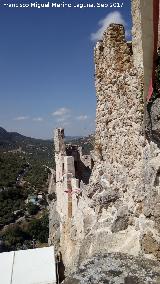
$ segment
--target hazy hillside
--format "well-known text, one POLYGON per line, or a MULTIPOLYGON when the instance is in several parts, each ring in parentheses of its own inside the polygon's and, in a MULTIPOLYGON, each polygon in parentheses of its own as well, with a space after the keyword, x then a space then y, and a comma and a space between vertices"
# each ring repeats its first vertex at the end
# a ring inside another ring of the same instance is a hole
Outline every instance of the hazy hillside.
POLYGON ((44 164, 51 167, 54 167, 54 152, 53 141, 49 140, 35 139, 36 138, 27 137, 15 132, 7 132, 4 128, 0 127, 0 152, 7 152, 18 153, 25 157, 28 161, 29 162, 36 161, 42 164, 44 164))

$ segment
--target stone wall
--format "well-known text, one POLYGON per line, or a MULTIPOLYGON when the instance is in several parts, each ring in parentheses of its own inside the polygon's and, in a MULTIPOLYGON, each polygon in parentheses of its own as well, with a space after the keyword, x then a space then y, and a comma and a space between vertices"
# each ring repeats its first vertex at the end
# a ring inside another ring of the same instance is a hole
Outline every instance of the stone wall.
MULTIPOLYGON (((81 239, 75 234, 76 243, 81 243, 78 256, 79 262, 96 253, 117 251, 137 255, 140 250, 140 231, 135 229, 133 225, 134 221, 135 202, 134 198, 140 202, 144 191, 143 156, 143 147, 145 147, 146 143, 143 133, 143 97, 142 84, 139 84, 139 74, 134 64, 131 47, 125 40, 125 33, 122 25, 116 25, 112 24, 104 33, 102 41, 98 42, 95 49, 95 65, 97 104, 95 148, 93 155, 95 164, 92 173, 89 186, 84 191, 80 200, 78 210, 82 212, 81 239)), ((80 228, 78 212, 74 217, 74 226, 80 228)), ((77 257, 73 255, 73 259, 77 257)))
POLYGON ((133 57, 134 65, 139 73, 141 75, 143 71, 143 57, 142 38, 142 25, 141 4, 142 0, 136 0, 132 1, 132 20, 133 24, 132 29, 132 41, 133 57))
POLYGON ((95 52, 95 59, 96 71, 95 69, 96 81, 97 106, 96 113, 96 127, 95 150, 98 159, 95 165, 96 173, 98 166, 101 179, 104 178, 111 188, 123 188, 124 193, 127 189, 129 181, 135 180, 134 176, 135 174, 131 172, 135 166, 134 164, 142 163, 142 148, 145 142, 143 135, 143 91, 141 85, 139 83, 137 70, 133 63, 132 53, 125 40, 124 26, 112 24, 103 35, 103 40, 96 45, 95 52), (104 170, 107 176, 103 176, 104 170))
POLYGON ((87 167, 91 169, 91 155, 87 155, 83 153, 83 149, 84 148, 80 147, 77 149, 79 150, 80 158, 81 162, 86 166, 84 167, 87 167))
POLYGON ((62 215, 61 230, 61 249, 67 272, 74 269, 84 260, 96 254, 107 253, 119 253, 158 259, 160 259, 160 151, 157 145, 152 141, 148 141, 145 134, 144 121, 145 106, 144 95, 144 76, 145 72, 143 42, 143 38, 141 30, 142 24, 141 18, 143 13, 140 5, 144 1, 136 0, 132 0, 133 30, 133 51, 131 44, 126 42, 124 26, 116 24, 111 24, 104 33, 102 40, 98 42, 95 48, 95 81, 97 102, 96 115, 96 123, 95 146, 92 156, 94 160, 94 165, 88 185, 81 185, 81 194, 78 199, 73 198, 75 201, 74 213, 69 220, 64 220, 62 215))
POLYGON ((84 156, 81 150, 75 145, 65 145, 64 138, 64 129, 59 128, 55 130, 54 136, 55 152, 56 174, 56 181, 53 185, 56 195, 56 202, 54 199, 50 204, 50 230, 49 243, 51 244, 55 243, 57 249, 60 248, 64 255, 64 250, 66 250, 68 256, 73 255, 75 250, 72 246, 72 241, 75 242, 74 237, 74 228, 72 231, 72 221, 79 211, 78 204, 79 206, 79 199, 81 194, 80 183, 81 185, 81 189, 84 185, 83 180, 89 179, 88 174, 90 171, 91 163, 91 159, 89 155, 84 156), (59 221, 59 227, 57 226, 59 221), (71 254, 72 248, 73 252, 71 254), (72 236, 70 239, 70 235, 72 236))
MULTIPOLYGON (((100 208, 99 220, 106 220, 98 236, 99 244, 94 237, 92 244, 92 249, 94 252, 103 250, 125 252, 136 255, 140 253, 148 254, 148 257, 156 257, 159 255, 160 243, 160 238, 158 226, 158 220, 154 213, 148 214, 149 207, 155 206, 159 199, 159 176, 160 158, 159 149, 155 143, 147 141, 144 130, 144 85, 143 74, 145 70, 143 51, 139 52, 142 47, 142 38, 140 42, 140 32, 138 28, 140 23, 140 15, 137 9, 139 1, 133 1, 133 16, 135 25, 133 29, 134 42, 133 55, 125 40, 123 26, 111 24, 104 34, 102 41, 97 43, 95 50, 97 108, 96 125, 95 160, 95 164, 90 181, 89 194, 93 208, 100 208), (147 250, 145 245, 148 241, 149 243, 153 249, 147 250), (135 55, 139 56, 137 61, 135 55)), ((100 224, 98 221, 95 228, 98 230, 100 224)), ((87 245, 90 242, 85 237, 87 245)))

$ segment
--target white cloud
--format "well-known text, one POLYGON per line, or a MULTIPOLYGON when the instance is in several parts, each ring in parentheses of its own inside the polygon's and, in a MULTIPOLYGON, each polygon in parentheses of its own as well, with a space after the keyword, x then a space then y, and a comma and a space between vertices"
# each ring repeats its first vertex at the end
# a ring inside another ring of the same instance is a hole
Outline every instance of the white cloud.
POLYGON ((86 120, 87 118, 88 120, 88 116, 86 115, 79 115, 81 116, 77 116, 76 119, 82 121, 86 120))
POLYGON ((60 108, 55 111, 52 115, 56 117, 56 123, 57 123, 59 127, 66 127, 70 125, 70 121, 69 120, 71 117, 70 113, 71 111, 70 109, 63 107, 64 108, 60 108))
POLYGON ((54 116, 63 116, 69 113, 70 113, 70 109, 63 107, 56 110, 56 111, 51 114, 54 116))
POLYGON ((126 32, 126 37, 130 35, 130 31, 127 28, 127 24, 124 19, 122 15, 119 11, 114 11, 116 12, 112 12, 108 14, 107 15, 107 16, 99 21, 98 24, 100 26, 97 32, 91 34, 91 39, 92 41, 96 41, 101 39, 104 32, 109 25, 113 23, 116 24, 120 24, 124 25, 126 32))
POLYGON ((26 120, 30 118, 27 116, 20 116, 13 119, 18 121, 22 120, 26 120))
POLYGON ((41 117, 40 117, 33 118, 33 122, 34 121, 40 122, 43 121, 43 118, 41 117))
POLYGON ((65 122, 67 118, 65 117, 59 117, 58 119, 57 117, 57 122, 65 122))

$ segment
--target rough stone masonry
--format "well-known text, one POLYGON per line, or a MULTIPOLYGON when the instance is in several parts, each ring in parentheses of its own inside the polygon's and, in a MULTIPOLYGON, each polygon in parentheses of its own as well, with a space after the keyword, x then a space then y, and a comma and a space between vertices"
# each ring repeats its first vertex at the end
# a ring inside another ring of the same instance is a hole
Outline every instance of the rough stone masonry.
MULTIPOLYGON (((111 24, 104 33, 102 40, 98 42, 95 48, 95 81, 97 101, 96 118, 96 125, 95 148, 92 154, 94 165, 90 179, 89 185, 83 187, 82 195, 79 200, 76 212, 70 220, 66 220, 61 223, 61 227, 60 248, 67 271, 73 271, 85 260, 92 257, 97 254, 112 253, 117 253, 131 255, 135 257, 149 258, 155 260, 160 260, 160 150, 156 143, 147 139, 145 132, 146 114, 146 110, 144 94, 144 71, 142 38, 140 4, 140 0, 133 0, 132 5, 133 27, 133 39, 132 43, 126 43, 124 26, 116 24, 111 24)), ((85 282, 88 283, 102 283, 100 282, 85 282)), ((147 283, 160 283, 158 282, 144 282, 147 283)))

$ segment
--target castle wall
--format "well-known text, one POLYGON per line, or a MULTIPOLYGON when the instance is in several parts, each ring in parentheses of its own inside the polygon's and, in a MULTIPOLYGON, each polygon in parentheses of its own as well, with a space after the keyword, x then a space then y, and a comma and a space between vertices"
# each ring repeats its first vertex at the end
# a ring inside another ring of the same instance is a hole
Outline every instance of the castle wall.
POLYGON ((64 129, 59 128, 55 130, 54 138, 55 150, 56 173, 56 190, 57 200, 56 205, 57 211, 61 218, 61 222, 63 223, 68 222, 68 221, 76 211, 77 209, 77 203, 76 192, 72 194, 72 191, 79 189, 79 180, 75 178, 75 164, 74 164, 78 159, 78 154, 77 149, 76 147, 72 147, 71 145, 66 147, 64 141, 64 129), (68 156, 67 154, 72 154, 72 156, 68 156))
MULTIPOLYGON (((146 2, 138 0, 132 0, 133 28, 133 54, 131 49, 130 44, 126 42, 124 28, 122 25, 112 24, 104 32, 102 40, 97 43, 94 54, 95 64, 95 82, 97 102, 96 115, 96 123, 95 146, 93 153, 94 163, 91 177, 88 185, 84 186, 82 191, 78 198, 72 193, 72 217, 66 220, 62 215, 64 221, 61 230, 61 247, 64 261, 67 270, 70 266, 72 269, 82 261, 96 253, 107 252, 116 252, 127 253, 136 256, 140 254, 144 257, 156 258, 160 259, 160 186, 159 182, 160 172, 160 151, 156 144, 146 139, 144 128, 144 100, 147 93, 147 86, 150 73, 151 60, 147 61, 147 54, 151 53, 152 39, 150 20, 151 21, 150 15, 147 19, 144 17, 154 12, 144 5, 146 2), (149 41, 145 42, 146 31, 149 33, 149 41), (147 22, 146 28, 144 28, 144 24, 145 18, 147 22)), ((72 179, 72 187, 76 181, 72 179)), ((147 1, 149 6, 151 2, 147 1)))
POLYGON ((74 162, 74 158, 71 156, 65 156, 64 159, 64 169, 65 173, 70 173, 74 176, 72 177, 75 177, 75 171, 74 162))
MULTIPOLYGON (((145 254, 150 257, 159 257, 160 239, 160 232, 158 228, 158 222, 154 212, 150 219, 148 213, 150 201, 153 208, 156 204, 160 198, 158 191, 159 184, 155 187, 160 165, 160 152, 156 144, 147 140, 145 136, 144 127, 144 120, 145 100, 148 93, 148 88, 151 76, 153 55, 153 22, 153 10, 151 6, 151 0, 146 6, 146 2, 134 0, 132 2, 133 28, 133 56, 125 39, 123 26, 112 24, 104 33, 102 41, 98 42, 95 49, 95 65, 97 105, 96 114, 96 134, 94 155, 95 159, 95 164, 90 182, 89 194, 93 208, 100 208, 100 212, 103 212, 103 219, 107 220, 98 236, 93 240, 92 249, 95 253, 98 249, 99 245, 96 240, 101 238, 101 243, 99 251, 103 250, 125 252, 136 255, 140 252, 145 254), (148 244, 151 247, 155 241, 157 248, 147 249, 148 244), (120 240, 124 232, 125 240, 122 245, 120 240)), ((89 246, 89 241, 86 237, 86 246, 89 246)), ((100 220, 96 226, 101 226, 100 220)))
POLYGON ((89 155, 85 155, 84 156, 82 147, 79 147, 78 149, 80 154, 80 158, 81 162, 86 166, 84 167, 89 167, 91 170, 91 156, 89 155))

